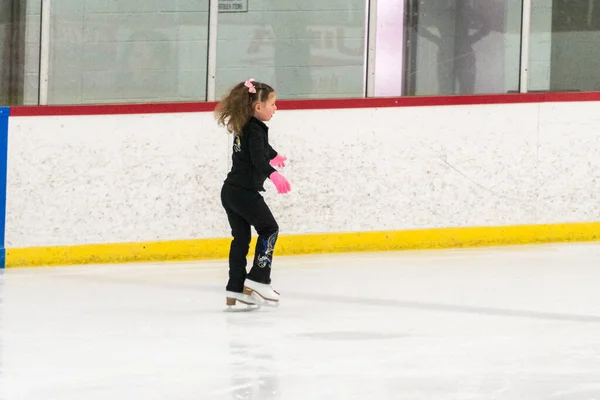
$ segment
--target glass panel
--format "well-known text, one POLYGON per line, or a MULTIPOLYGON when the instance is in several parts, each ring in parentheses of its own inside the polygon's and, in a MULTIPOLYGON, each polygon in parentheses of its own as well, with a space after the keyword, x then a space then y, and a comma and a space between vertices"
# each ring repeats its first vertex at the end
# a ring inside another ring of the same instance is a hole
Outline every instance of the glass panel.
POLYGON ((529 80, 529 90, 572 91, 600 91, 600 69, 598 65, 600 61, 600 0, 534 0, 532 6, 532 27, 530 51, 529 80))
POLYGON ((552 22, 552 0, 532 0, 529 61, 528 72, 528 91, 548 91, 550 88, 550 73, 552 22))
POLYGON ((58 104, 153 102, 174 101, 204 101, 206 97, 206 74, 209 0, 138 1, 61 0, 53 2, 51 36, 49 83, 49 104, 58 104))
POLYGON ((405 95, 439 95, 505 93, 519 90, 520 39, 522 4, 522 0, 406 0, 405 20, 407 25, 405 42, 404 73, 405 79, 403 91, 405 95))
POLYGON ((307 98, 364 97, 366 1, 362 0, 221 0, 222 6, 219 18, 217 56, 217 98, 221 97, 229 88, 241 81, 252 78, 271 84, 276 90, 279 98, 307 98))
POLYGON ((39 43, 40 21, 40 0, 35 1, 17 0, 0 0, 0 105, 10 105, 37 104, 38 96, 37 90, 39 77, 39 43))

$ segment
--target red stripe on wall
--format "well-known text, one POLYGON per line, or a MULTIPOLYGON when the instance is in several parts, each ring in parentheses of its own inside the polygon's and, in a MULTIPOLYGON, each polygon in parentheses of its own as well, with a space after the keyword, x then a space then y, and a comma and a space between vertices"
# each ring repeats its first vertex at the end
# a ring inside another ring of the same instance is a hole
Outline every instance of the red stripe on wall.
MULTIPOLYGON (((575 102, 600 101, 600 92, 546 93, 477 95, 465 96, 429 96, 381 98, 329 99, 301 100, 279 100, 277 104, 280 110, 336 109, 435 106, 472 105, 559 102, 575 102)), ((57 106, 23 106, 11 107, 11 117, 20 116, 52 116, 85 115, 145 114, 204 112, 213 112, 216 102, 190 102, 188 103, 166 103, 91 105, 57 106)))
POLYGON ((311 100, 277 101, 278 109, 282 110, 319 109, 369 108, 402 107, 431 106, 469 105, 484 104, 505 104, 535 102, 539 102, 543 101, 543 97, 539 94, 517 95, 508 94, 506 95, 484 95, 462 96, 437 96, 386 98, 335 99, 311 100))
POLYGON ((145 114, 202 112, 213 111, 216 103, 202 102, 195 102, 193 103, 159 103, 137 104, 83 105, 47 106, 21 106, 11 107, 11 116, 57 116, 80 115, 103 115, 126 114, 145 114))

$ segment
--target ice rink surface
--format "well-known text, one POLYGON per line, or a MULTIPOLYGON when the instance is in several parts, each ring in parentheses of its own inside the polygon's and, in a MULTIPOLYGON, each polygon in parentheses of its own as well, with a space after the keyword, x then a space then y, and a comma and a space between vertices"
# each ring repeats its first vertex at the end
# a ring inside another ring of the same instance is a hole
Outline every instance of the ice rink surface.
POLYGON ((282 294, 281 306, 253 312, 226 313, 224 293, 228 269, 224 261, 113 265, 5 270, 0 277, 0 400, 263 399, 407 399, 600 400, 600 243, 428 251, 275 257, 272 286, 282 294))

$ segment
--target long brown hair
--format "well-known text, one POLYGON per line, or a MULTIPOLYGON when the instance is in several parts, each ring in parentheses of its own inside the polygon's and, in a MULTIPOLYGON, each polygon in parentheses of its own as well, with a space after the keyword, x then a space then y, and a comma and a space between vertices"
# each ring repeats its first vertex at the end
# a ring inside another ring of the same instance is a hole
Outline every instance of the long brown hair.
POLYGON ((272 87, 264 83, 251 80, 239 83, 233 87, 230 91, 218 104, 215 109, 215 118, 220 126, 226 126, 228 131, 233 134, 241 136, 243 128, 250 119, 253 114, 253 107, 258 102, 264 102, 268 100, 270 94, 275 91, 272 87))

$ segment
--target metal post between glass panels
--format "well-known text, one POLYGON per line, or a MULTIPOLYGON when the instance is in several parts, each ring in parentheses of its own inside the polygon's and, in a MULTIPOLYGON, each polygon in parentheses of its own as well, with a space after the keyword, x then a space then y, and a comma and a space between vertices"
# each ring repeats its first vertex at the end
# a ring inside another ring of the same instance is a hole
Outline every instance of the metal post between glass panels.
POLYGON ((532 0, 523 0, 522 7, 521 39, 520 60, 520 67, 519 90, 522 93, 528 93, 528 81, 529 59, 529 51, 531 19, 531 10, 532 0))
POLYGON ((38 101, 40 105, 48 105, 48 89, 50 46, 50 34, 51 12, 51 0, 42 0, 41 5, 40 39, 40 57, 39 72, 38 101))
POLYGON ((366 31, 365 72, 366 77, 365 82, 366 89, 365 92, 366 97, 374 97, 375 93, 376 49, 377 17, 377 8, 378 0, 366 0, 366 8, 367 14, 365 19, 366 27, 366 31))
POLYGON ((207 68, 206 101, 215 101, 216 95, 216 77, 217 55, 217 42, 218 20, 218 0, 209 0, 209 20, 208 43, 207 68))

